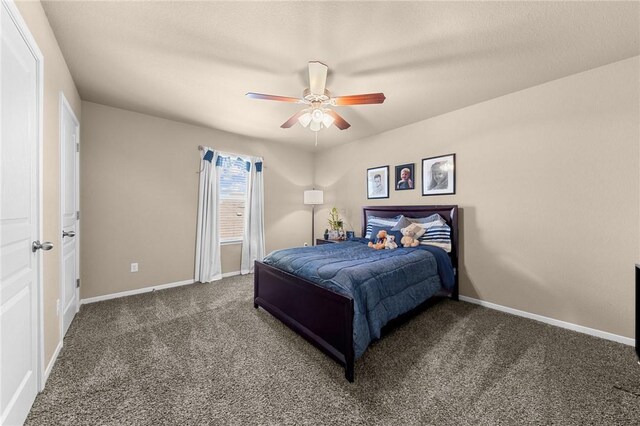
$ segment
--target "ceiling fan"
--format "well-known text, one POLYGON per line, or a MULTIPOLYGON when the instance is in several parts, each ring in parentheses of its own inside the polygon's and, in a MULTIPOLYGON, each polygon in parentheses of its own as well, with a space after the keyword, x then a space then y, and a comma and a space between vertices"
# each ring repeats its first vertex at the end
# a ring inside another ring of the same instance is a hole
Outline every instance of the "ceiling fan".
POLYGON ((367 104, 381 104, 386 99, 383 93, 377 93, 332 97, 329 91, 325 88, 328 68, 325 64, 317 61, 310 61, 308 65, 309 73, 309 87, 304 90, 301 98, 270 95, 250 92, 245 95, 250 98, 303 104, 308 106, 294 115, 281 125, 281 128, 290 128, 298 121, 304 127, 309 127, 312 131, 317 132, 323 128, 327 128, 334 124, 342 131, 352 126, 330 107, 367 104))

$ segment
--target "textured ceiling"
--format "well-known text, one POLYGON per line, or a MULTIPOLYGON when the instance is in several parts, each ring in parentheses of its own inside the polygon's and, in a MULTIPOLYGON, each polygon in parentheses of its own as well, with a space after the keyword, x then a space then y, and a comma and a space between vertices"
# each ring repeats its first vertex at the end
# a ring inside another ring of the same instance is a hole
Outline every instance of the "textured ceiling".
POLYGON ((640 4, 636 2, 360 2, 140 2, 46 1, 42 3, 83 100, 104 104, 253 137, 294 144, 307 149, 313 146, 313 132, 296 125, 289 130, 278 127, 299 109, 300 105, 247 99, 244 94, 249 91, 297 97, 307 85, 307 61, 320 60, 329 66, 328 88, 335 96, 382 91, 388 97, 384 104, 335 108, 353 126, 343 132, 334 127, 319 133, 319 148, 334 145, 369 136, 558 78, 640 54, 640 4))

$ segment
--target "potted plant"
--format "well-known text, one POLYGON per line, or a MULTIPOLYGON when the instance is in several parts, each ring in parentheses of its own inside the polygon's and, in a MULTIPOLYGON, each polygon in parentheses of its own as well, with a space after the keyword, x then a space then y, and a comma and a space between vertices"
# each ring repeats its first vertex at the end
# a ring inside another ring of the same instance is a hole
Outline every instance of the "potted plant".
POLYGON ((343 229, 344 223, 342 219, 340 218, 338 209, 334 206, 329 213, 329 217, 328 221, 330 229, 329 236, 330 239, 338 239, 340 236, 343 229))

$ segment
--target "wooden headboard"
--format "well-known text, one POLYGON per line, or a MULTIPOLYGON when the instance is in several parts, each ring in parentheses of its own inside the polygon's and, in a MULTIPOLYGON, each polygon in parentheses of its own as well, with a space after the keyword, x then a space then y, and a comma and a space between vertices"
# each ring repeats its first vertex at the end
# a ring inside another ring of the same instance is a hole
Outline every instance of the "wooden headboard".
POLYGON ((450 255, 455 272, 455 296, 457 299, 458 285, 458 248, 459 250, 458 239, 459 232, 458 225, 458 205, 417 205, 415 206, 367 206, 363 207, 362 237, 366 236, 366 226, 369 216, 382 217, 394 217, 401 214, 407 217, 426 217, 436 213, 446 220, 451 229, 451 237, 452 247, 450 255))

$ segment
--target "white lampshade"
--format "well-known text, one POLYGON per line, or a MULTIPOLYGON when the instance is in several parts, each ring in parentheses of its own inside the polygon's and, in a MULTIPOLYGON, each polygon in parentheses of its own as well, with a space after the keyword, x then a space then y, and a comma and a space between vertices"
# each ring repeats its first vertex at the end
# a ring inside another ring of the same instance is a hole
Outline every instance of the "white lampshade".
POLYGON ((324 115, 322 109, 318 108, 312 110, 311 115, 312 120, 317 123, 321 123, 323 121, 324 115))
POLYGON ((325 128, 329 128, 333 123, 335 121, 333 117, 330 115, 329 114, 325 114, 323 120, 323 124, 325 128))
POLYGON ((304 127, 307 127, 311 121, 312 119, 311 114, 308 112, 306 112, 298 118, 299 123, 304 127))
POLYGON ((323 204, 323 191, 321 190, 308 190, 304 191, 304 204, 307 205, 319 205, 323 204))

